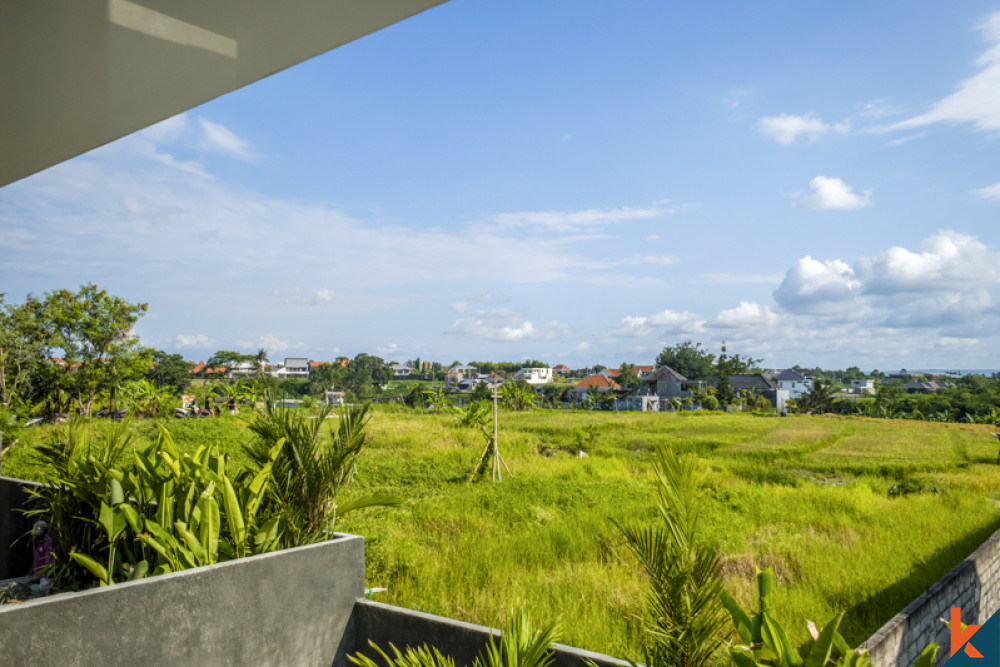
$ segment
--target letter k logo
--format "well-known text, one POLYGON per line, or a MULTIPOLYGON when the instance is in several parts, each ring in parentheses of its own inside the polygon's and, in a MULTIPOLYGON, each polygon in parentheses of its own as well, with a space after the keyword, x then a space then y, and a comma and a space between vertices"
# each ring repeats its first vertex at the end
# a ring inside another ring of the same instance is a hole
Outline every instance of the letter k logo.
POLYGON ((950 642, 951 650, 950 655, 953 656, 964 644, 964 652, 971 658, 982 658, 984 657, 969 641, 976 632, 980 629, 981 625, 969 625, 962 629, 961 614, 961 609, 956 607, 951 607, 950 612, 950 642))

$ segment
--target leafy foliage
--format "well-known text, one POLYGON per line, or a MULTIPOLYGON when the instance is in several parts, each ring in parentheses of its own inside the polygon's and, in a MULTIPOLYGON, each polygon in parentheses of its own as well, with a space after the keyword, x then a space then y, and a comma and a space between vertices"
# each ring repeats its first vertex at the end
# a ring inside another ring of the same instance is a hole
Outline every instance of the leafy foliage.
POLYGON ((502 385, 499 390, 499 399, 501 404, 505 409, 513 411, 525 411, 534 409, 536 407, 534 391, 530 384, 523 380, 509 380, 502 385))
POLYGON ((768 568, 764 571, 757 570, 758 605, 752 616, 746 613, 734 598, 722 591, 722 603, 728 611, 739 636, 743 643, 730 648, 729 653, 735 667, 823 667, 827 665, 842 667, 868 667, 871 662, 866 652, 851 649, 838 631, 844 615, 841 611, 820 631, 810 622, 809 629, 812 641, 803 657, 792 645, 783 629, 776 619, 768 598, 775 586, 775 577, 772 569, 768 568))
POLYGON ((132 304, 99 288, 95 284, 87 283, 75 293, 64 289, 46 293, 41 306, 41 318, 53 346, 62 350, 66 361, 62 379, 64 385, 75 393, 79 404, 89 415, 96 393, 106 390, 109 395, 109 407, 113 409, 117 386, 124 381, 141 376, 150 366, 149 351, 140 347, 137 338, 132 335, 132 328, 147 308, 147 304, 132 304))
POLYGON ((56 472, 54 482, 32 491, 45 505, 28 513, 47 517, 54 528, 57 549, 50 573, 63 585, 80 585, 92 580, 103 586, 277 549, 284 527, 279 516, 264 518, 259 512, 270 482, 270 468, 281 448, 274 447, 263 470, 252 477, 242 474, 233 479, 227 474, 225 459, 203 446, 192 453, 181 454, 162 425, 158 442, 141 452, 133 451, 131 465, 125 465, 131 437, 126 421, 107 430, 103 446, 92 449, 77 420, 64 433, 67 438, 54 438, 36 451, 56 472))
POLYGON ((366 444, 366 429, 370 416, 370 402, 358 405, 340 414, 336 434, 327 429, 327 438, 322 438, 327 416, 331 415, 331 409, 326 406, 315 415, 308 415, 303 411, 274 406, 272 401, 268 401, 265 410, 257 412, 248 427, 255 437, 245 448, 256 475, 268 470, 272 483, 268 496, 264 501, 266 511, 282 518, 286 529, 282 541, 283 546, 295 546, 330 539, 337 516, 362 507, 398 504, 398 498, 381 494, 374 494, 348 502, 341 502, 337 495, 349 482, 355 464, 366 444), (280 454, 272 461, 271 454, 276 447, 280 454))
POLYGON ((671 347, 664 348, 658 356, 656 362, 656 367, 668 366, 690 380, 696 381, 709 379, 713 372, 715 356, 703 350, 700 343, 695 343, 689 339, 671 347))
MULTIPOLYGON (((509 619, 501 633, 499 641, 491 636, 485 650, 473 661, 473 667, 548 667, 554 663, 554 653, 551 648, 559 633, 558 625, 554 623, 540 630, 534 628, 527 614, 522 609, 509 619)), ((375 644, 369 643, 382 659, 382 664, 362 654, 347 656, 350 662, 361 667, 379 667, 383 664, 393 667, 454 667, 455 661, 436 648, 429 647, 425 644, 417 648, 408 647, 402 652, 390 643, 391 657, 375 644)))
POLYGON ((719 553, 700 535, 703 510, 701 495, 705 477, 704 467, 692 456, 678 457, 667 447, 658 447, 653 464, 656 480, 658 526, 618 526, 629 548, 638 559, 648 578, 647 614, 642 618, 644 662, 652 667, 710 665, 722 661, 726 632, 724 612, 720 603, 721 571, 719 553))

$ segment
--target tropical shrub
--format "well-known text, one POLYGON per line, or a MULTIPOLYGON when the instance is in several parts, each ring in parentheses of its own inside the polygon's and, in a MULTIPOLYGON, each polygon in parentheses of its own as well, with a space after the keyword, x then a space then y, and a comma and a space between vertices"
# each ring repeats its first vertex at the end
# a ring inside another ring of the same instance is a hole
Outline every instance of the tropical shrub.
MULTIPOLYGON (((551 644, 556 641, 559 632, 557 624, 551 624, 540 631, 534 628, 527 614, 522 609, 505 624, 499 642, 491 636, 485 650, 476 657, 472 667, 547 667, 554 662, 554 653, 551 649, 551 644)), ((370 645, 377 653, 382 661, 376 661, 360 653, 348 656, 350 662, 361 667, 380 667, 384 664, 390 667, 455 667, 454 659, 441 653, 438 649, 425 644, 417 648, 407 647, 405 651, 401 651, 390 643, 391 657, 371 641, 370 645)))
POLYGON ((254 476, 242 474, 233 479, 227 474, 225 459, 203 445, 193 454, 180 454, 166 430, 161 425, 159 440, 143 452, 133 451, 131 465, 124 454, 132 438, 126 421, 109 429, 102 447, 93 448, 79 421, 70 424, 63 438, 55 437, 37 449, 37 456, 48 461, 53 472, 52 483, 31 491, 44 505, 28 513, 47 517, 55 535, 56 551, 50 573, 64 586, 86 585, 95 579, 102 586, 269 551, 276 549, 284 529, 281 516, 264 517, 259 511, 270 482, 270 469, 281 448, 272 448, 266 465, 254 476))
POLYGON ((693 456, 678 457, 669 448, 657 447, 653 464, 656 484, 658 524, 651 526, 617 526, 647 575, 649 583, 646 615, 640 619, 644 632, 642 644, 645 664, 651 667, 709 665, 723 662, 728 629, 721 601, 721 569, 719 552, 703 538, 700 527, 703 511, 702 493, 706 472, 705 467, 693 456))
POLYGON ((729 654, 735 667, 802 667, 822 667, 828 665, 839 667, 866 667, 872 664, 866 651, 856 651, 850 648, 838 631, 844 615, 840 613, 819 631, 810 621, 808 628, 812 639, 803 657, 792 645, 783 629, 776 619, 768 599, 775 586, 775 578, 772 568, 763 571, 757 570, 758 605, 752 616, 742 609, 738 602, 725 592, 721 593, 722 602, 731 617, 742 644, 730 647, 729 654))
POLYGON ((338 496, 351 479, 355 464, 366 443, 366 429, 370 416, 371 403, 360 404, 340 413, 336 433, 327 428, 327 437, 322 437, 331 408, 323 406, 316 415, 275 405, 269 399, 264 410, 256 412, 248 427, 254 437, 245 448, 254 476, 268 471, 271 481, 268 494, 262 502, 266 514, 281 517, 285 529, 281 536, 282 547, 296 546, 330 539, 337 516, 363 507, 399 504, 399 498, 382 494, 373 494, 347 502, 341 502, 338 496), (276 448, 278 454, 271 458, 276 448))

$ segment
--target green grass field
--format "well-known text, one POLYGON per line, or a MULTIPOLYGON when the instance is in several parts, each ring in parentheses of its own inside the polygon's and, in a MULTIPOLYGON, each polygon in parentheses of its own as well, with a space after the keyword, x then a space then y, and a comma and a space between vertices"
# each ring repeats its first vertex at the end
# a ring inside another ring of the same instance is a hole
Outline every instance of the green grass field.
MULTIPOLYGON (((639 569, 612 524, 653 520, 650 451, 660 443, 704 459, 710 468, 706 529, 722 550, 728 591, 747 601, 755 568, 773 565, 780 582, 773 600, 784 626, 798 642, 804 640, 806 618, 823 624, 839 610, 848 611, 843 634, 852 644, 863 640, 1000 528, 1000 469, 995 464, 997 443, 985 426, 833 417, 792 416, 785 418, 710 413, 655 414, 552 411, 501 415, 501 448, 515 476, 500 483, 465 481, 484 445, 480 432, 461 426, 454 417, 399 410, 380 410, 371 422, 371 444, 357 465, 355 492, 390 491, 405 500, 400 507, 359 512, 342 518, 337 529, 366 536, 368 585, 388 587, 381 601, 496 626, 511 608, 525 607, 539 624, 561 616, 564 643, 637 659, 637 616, 642 613, 644 586, 639 569)), ((246 432, 239 418, 167 423, 179 446, 216 443, 239 463, 246 432)), ((40 471, 28 464, 27 452, 38 430, 10 449, 3 461, 3 474, 38 478, 40 471)), ((156 437, 154 424, 135 424, 137 445, 156 437)))

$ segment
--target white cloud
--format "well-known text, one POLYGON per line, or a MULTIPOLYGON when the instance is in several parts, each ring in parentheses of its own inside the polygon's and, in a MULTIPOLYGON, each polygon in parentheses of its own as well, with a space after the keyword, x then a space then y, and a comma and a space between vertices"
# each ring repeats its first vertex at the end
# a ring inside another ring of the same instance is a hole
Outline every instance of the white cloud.
POLYGON ((646 237, 646 241, 651 243, 655 242, 659 242, 661 240, 659 235, 657 234, 651 234, 646 237))
POLYGON ((752 302, 741 301, 739 306, 719 312, 711 322, 711 326, 722 328, 771 327, 777 326, 779 317, 768 307, 752 302))
POLYGON ((889 141, 887 143, 888 146, 897 146, 905 144, 911 141, 925 136, 925 132, 919 132, 912 134, 889 141))
POLYGON ((525 318, 523 312, 501 309, 478 311, 469 317, 455 320, 445 333, 451 335, 462 336, 498 342, 511 342, 563 339, 571 336, 571 329, 567 325, 554 321, 537 328, 533 323, 525 318))
POLYGON ((730 90, 728 94, 722 100, 726 106, 732 109, 738 109, 753 93, 752 89, 745 88, 735 88, 730 90))
POLYGON ((957 348, 961 349, 965 349, 979 345, 981 341, 977 338, 953 337, 941 337, 934 345, 935 348, 944 349, 953 349, 957 348))
POLYGON ((312 298, 312 302, 314 305, 318 305, 331 302, 333 298, 334 291, 330 289, 322 289, 316 291, 312 298))
POLYGON ((879 294, 940 291, 945 290, 966 290, 973 287, 1000 283, 1000 253, 990 250, 974 236, 949 230, 943 230, 922 241, 921 252, 912 252, 899 246, 893 247, 874 257, 862 258, 857 265, 857 273, 864 282, 864 290, 869 293, 879 294))
POLYGON ((189 335, 179 334, 175 336, 174 345, 178 348, 206 348, 215 344, 215 340, 203 334, 189 335))
POLYGON ((904 129, 920 127, 939 122, 971 123, 978 129, 987 131, 1000 129, 1000 12, 993 14, 986 22, 978 27, 990 45, 975 63, 981 67, 978 73, 960 83, 954 93, 938 101, 925 113, 893 125, 890 129, 904 129))
POLYGON ((902 115, 902 109, 890 104, 885 99, 880 99, 864 104, 859 113, 861 117, 871 120, 877 120, 888 117, 902 115))
POLYGON ((378 357, 385 359, 389 357, 399 350, 399 345, 395 343, 391 343, 386 346, 376 346, 375 350, 378 357))
POLYGON ((695 277, 692 282, 711 284, 767 284, 778 283, 782 281, 783 274, 743 274, 719 272, 704 274, 695 277))
POLYGON ((780 285, 774 293, 775 300, 785 309, 794 312, 807 312, 855 298, 860 292, 861 284, 851 267, 840 259, 821 262, 807 256, 798 261, 786 274, 780 285))
POLYGON ((681 262, 680 258, 676 255, 668 254, 663 255, 637 255, 633 258, 632 263, 646 265, 668 266, 681 262))
POLYGON ((605 341, 615 338, 643 338, 652 334, 695 333, 702 331, 705 322, 703 318, 691 312, 678 312, 667 309, 650 316, 625 316, 619 323, 599 336, 605 341))
POLYGON ((841 179, 822 176, 817 176, 810 181, 810 187, 814 193, 803 197, 799 202, 799 206, 813 210, 852 210, 872 206, 871 196, 873 191, 867 189, 862 197, 854 193, 852 187, 848 185, 841 179))
POLYGON ((823 135, 829 132, 834 132, 843 134, 850 132, 850 122, 846 120, 835 124, 828 124, 812 112, 800 116, 782 113, 776 116, 762 117, 757 123, 756 128, 764 135, 782 145, 790 145, 796 142, 800 137, 804 137, 810 142, 815 142, 823 135))
POLYGON ((261 348, 265 349, 269 354, 283 353, 289 350, 303 347, 301 343, 292 343, 287 340, 282 339, 272 333, 267 333, 260 337, 256 343, 250 340, 235 340, 236 344, 242 349, 255 350, 261 348))
POLYGON ((555 210, 543 211, 529 211, 498 214, 492 218, 493 223, 503 229, 531 229, 550 232, 566 232, 593 229, 630 221, 655 219, 681 211, 684 206, 666 207, 657 205, 646 207, 624 207, 609 209, 590 209, 568 212, 555 210))
POLYGON ((615 337, 628 337, 635 338, 644 337, 652 333, 653 328, 646 325, 649 318, 638 316, 626 316, 621 320, 620 324, 612 328, 607 334, 615 337))
POLYGON ((248 143, 240 138, 226 127, 203 118, 198 118, 202 136, 199 146, 204 149, 226 153, 248 161, 253 161, 255 157, 248 143))
POLYGON ((975 190, 975 194, 979 197, 988 200, 1000 200, 1000 183, 994 185, 975 190))

